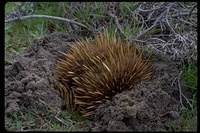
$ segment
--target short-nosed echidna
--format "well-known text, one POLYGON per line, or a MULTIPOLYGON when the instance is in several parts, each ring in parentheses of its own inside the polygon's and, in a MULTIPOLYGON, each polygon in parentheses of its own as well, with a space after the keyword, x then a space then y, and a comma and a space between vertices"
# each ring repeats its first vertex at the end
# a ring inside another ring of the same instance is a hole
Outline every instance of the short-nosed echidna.
POLYGON ((151 74, 152 65, 149 61, 145 59, 143 52, 134 46, 131 46, 129 42, 123 43, 119 38, 118 41, 114 35, 110 40, 107 32, 102 33, 104 34, 96 35, 94 41, 77 41, 76 44, 71 46, 71 50, 67 53, 63 53, 65 59, 59 59, 56 70, 57 74, 57 81, 56 85, 61 94, 61 96, 64 100, 66 107, 69 111, 77 111, 82 114, 84 118, 92 119, 94 116, 94 112, 97 107, 101 104, 108 100, 112 99, 114 95, 123 91, 133 89, 135 85, 141 81, 149 78, 151 74))

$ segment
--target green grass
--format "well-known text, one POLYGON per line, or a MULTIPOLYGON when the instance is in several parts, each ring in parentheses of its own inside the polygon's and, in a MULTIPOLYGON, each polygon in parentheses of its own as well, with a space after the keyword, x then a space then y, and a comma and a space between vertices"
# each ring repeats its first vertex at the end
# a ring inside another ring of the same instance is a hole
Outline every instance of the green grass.
POLYGON ((189 65, 184 67, 183 76, 183 77, 187 84, 187 86, 191 91, 193 96, 192 99, 193 111, 192 109, 188 107, 188 109, 182 113, 182 115, 184 119, 184 126, 182 127, 182 131, 197 131, 197 60, 196 62, 189 64, 189 65))
MULTIPOLYGON (((11 64, 16 55, 21 53, 37 39, 46 34, 50 34, 49 24, 53 25, 55 32, 69 32, 74 30, 73 27, 67 28, 66 24, 58 21, 42 19, 32 19, 27 21, 16 22, 9 24, 5 24, 5 64, 11 64)), ((55 117, 55 112, 50 110, 45 114, 41 115, 37 109, 33 109, 26 114, 13 114, 13 116, 7 117, 6 129, 14 131, 37 129, 41 128, 41 130, 46 131, 73 131, 79 128, 86 126, 90 123, 89 121, 84 119, 80 116, 76 114, 73 115, 66 111, 61 111, 57 116, 62 122, 58 121, 55 117), (39 124, 42 127, 38 127, 39 124), (61 123, 64 122, 65 124, 61 123), (67 124, 68 126, 64 125, 67 124)), ((92 27, 97 30, 101 31, 105 28, 108 28, 110 38, 114 34, 115 34, 118 28, 114 21, 108 16, 105 15, 105 6, 103 2, 95 2, 83 3, 79 5, 73 5, 73 8, 69 3, 65 2, 63 6, 67 12, 66 18, 71 19, 86 25, 92 27)), ((195 131, 197 123, 194 113, 197 109, 197 68, 195 64, 190 64, 184 68, 183 76, 187 83, 187 86, 190 88, 193 95, 193 100, 194 112, 189 108, 182 113, 184 120, 184 124, 180 127, 171 127, 170 131, 171 130, 180 131, 195 131)), ((134 11, 137 7, 134 2, 122 2, 120 8, 120 14, 118 15, 118 19, 122 27, 124 33, 129 36, 131 35, 135 37, 140 33, 145 30, 146 27, 142 27, 132 15, 132 11, 134 11)), ((59 9, 59 2, 35 2, 35 6, 30 8, 30 9, 35 11, 34 14, 58 16, 63 17, 65 14, 63 9, 59 9)), ((20 2, 15 3, 11 2, 7 2, 5 6, 5 17, 7 18, 10 14, 12 12, 12 8, 17 10, 20 2)), ((185 31, 185 24, 181 24, 175 31, 180 34, 185 31)), ((146 34, 153 34, 160 31, 158 31, 155 29, 146 34)), ((184 2, 185 5, 193 5, 193 2, 184 2)))
MULTIPOLYGON (((30 8, 30 10, 34 10, 34 14, 50 15, 64 17, 62 16, 66 15, 68 19, 76 20, 76 21, 86 25, 95 29, 99 31, 103 31, 103 28, 107 28, 112 34, 117 32, 118 28, 114 21, 110 17, 105 15, 105 8, 104 10, 105 4, 102 2, 83 2, 82 4, 72 3, 73 7, 66 3, 62 4, 65 9, 61 8, 59 10, 59 2, 35 2, 35 6, 30 8), (63 11, 66 10, 66 13, 63 11)), ((22 52, 29 46, 33 43, 34 40, 39 38, 45 34, 50 34, 49 24, 53 25, 55 31, 68 32, 74 30, 73 25, 71 28, 67 28, 66 24, 54 20, 38 19, 25 20, 27 21, 16 22, 9 24, 5 24, 5 61, 9 64, 13 62, 14 57, 22 52)), ((132 15, 132 11, 136 9, 137 6, 133 3, 126 2, 122 2, 120 8, 120 13, 118 19, 122 27, 123 32, 128 36, 132 35, 135 36, 139 33, 146 30, 140 26, 137 22, 132 15)), ((6 19, 12 11, 12 7, 16 10, 19 9, 20 2, 12 3, 14 2, 8 2, 5 6, 5 13, 6 19)), ((26 4, 23 4, 25 8, 26 4)), ((125 37, 121 36, 123 40, 123 38, 125 37)))
POLYGON ((197 61, 196 63, 190 64, 189 65, 184 67, 183 77, 187 83, 189 88, 190 88, 193 94, 196 94, 197 92, 197 61))
MULTIPOLYGON (((5 59, 6 63, 12 63, 15 56, 19 54, 24 51, 27 47, 31 45, 35 39, 37 39, 45 34, 49 34, 50 32, 48 28, 48 25, 50 22, 56 25, 56 30, 60 31, 64 31, 64 25, 57 22, 43 19, 32 19, 30 20, 23 21, 19 22, 15 22, 10 24, 5 24, 5 59)), ((54 2, 36 2, 36 5, 34 9, 34 14, 40 14, 47 15, 58 16, 58 3, 54 2)), ((14 3, 12 2, 8 2, 5 6, 5 15, 6 19, 12 11, 12 7, 13 8, 17 10, 18 8, 17 4, 15 3, 21 3, 19 2, 14 3)))
POLYGON ((192 99, 191 104, 192 102, 193 109, 191 109, 189 105, 187 105, 185 110, 182 111, 181 115, 183 119, 183 124, 179 127, 173 127, 175 126, 168 127, 169 129, 167 130, 172 131, 197 131, 197 62, 190 64, 189 65, 184 67, 183 70, 183 76, 182 76, 185 81, 186 81, 186 85, 185 86, 189 88, 191 90, 192 94, 192 99))
POLYGON ((90 124, 90 121, 86 119, 83 118, 83 117, 76 113, 69 113, 68 111, 64 111, 56 112, 49 109, 45 114, 40 111, 36 109, 32 109, 30 110, 24 114, 14 113, 12 115, 6 116, 5 127, 7 131, 39 131, 37 130, 44 131, 74 131, 81 130, 90 124))

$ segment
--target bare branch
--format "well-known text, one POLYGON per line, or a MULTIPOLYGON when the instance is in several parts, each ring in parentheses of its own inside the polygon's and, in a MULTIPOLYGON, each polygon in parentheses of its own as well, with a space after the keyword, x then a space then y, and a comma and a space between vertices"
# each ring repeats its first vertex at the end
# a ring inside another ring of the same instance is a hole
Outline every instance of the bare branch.
POLYGON ((172 6, 171 4, 167 9, 166 17, 166 21, 168 26, 175 35, 176 33, 172 27, 171 26, 168 20, 168 16, 170 9, 172 6))
POLYGON ((197 27, 197 25, 191 22, 191 23, 180 18, 177 19, 187 24, 191 25, 195 27, 197 27))
POLYGON ((143 22, 145 22, 143 17, 138 13, 136 13, 136 9, 133 13, 133 10, 132 12, 130 8, 126 6, 127 9, 131 12, 134 19, 139 23, 140 23, 138 19, 137 18, 136 16, 135 18, 135 14, 136 14, 141 17, 142 21, 142 25, 141 28, 143 28, 145 23, 143 22))
POLYGON ((40 129, 28 129, 26 130, 18 130, 16 131, 23 132, 38 132, 39 130, 39 132, 44 130, 40 129))
POLYGON ((155 26, 156 28, 156 26, 158 22, 162 17, 163 15, 164 17, 164 13, 165 14, 167 10, 166 10, 155 20, 154 24, 143 32, 138 35, 135 39, 136 40, 138 40, 140 38, 149 31, 153 29, 155 26))
POLYGON ((173 14, 172 17, 187 16, 189 16, 191 14, 197 14, 197 12, 184 12, 182 13, 173 14))
POLYGON ((139 5, 139 7, 138 10, 144 12, 149 12, 154 11, 161 8, 162 7, 157 7, 152 9, 146 10, 141 9, 139 5))
POLYGON ((197 3, 196 6, 195 4, 189 14, 189 17, 193 11, 197 6, 197 3))
POLYGON ((61 120, 61 119, 56 116, 54 116, 58 121, 67 126, 69 125, 67 124, 61 120))
POLYGON ((182 109, 183 109, 187 108, 183 105, 182 98, 183 97, 187 102, 193 111, 193 106, 192 105, 188 99, 182 92, 180 83, 182 71, 181 71, 179 75, 174 79, 171 86, 173 86, 173 85, 175 81, 176 80, 177 80, 179 91, 180 105, 181 103, 182 109))
POLYGON ((138 8, 133 11, 127 8, 132 14, 134 18, 137 22, 136 26, 143 30, 137 34, 131 35, 129 37, 131 41, 140 42, 144 41, 146 46, 152 48, 157 53, 170 59, 171 60, 178 61, 181 63, 188 62, 188 63, 197 59, 197 31, 195 30, 197 26, 197 11, 195 6, 186 7, 179 2, 168 2, 156 4, 149 2, 142 2, 138 4, 138 8), (153 30, 153 29, 157 29, 158 26, 158 31, 156 31, 147 36, 147 34, 153 30), (145 41, 140 39, 145 35, 145 41), (192 16, 189 16, 191 12, 192 16), (157 38, 151 38, 155 36, 157 38))
POLYGON ((122 29, 120 24, 119 23, 117 16, 111 13, 108 13, 108 15, 112 17, 114 19, 117 26, 121 33, 126 37, 126 36, 122 29))
POLYGON ((31 19, 40 18, 51 19, 61 21, 75 24, 87 29, 88 29, 88 27, 82 24, 72 20, 60 17, 51 16, 45 15, 29 15, 27 16, 22 16, 18 18, 14 18, 6 20, 5 19, 5 23, 10 23, 18 21, 26 20, 31 19))

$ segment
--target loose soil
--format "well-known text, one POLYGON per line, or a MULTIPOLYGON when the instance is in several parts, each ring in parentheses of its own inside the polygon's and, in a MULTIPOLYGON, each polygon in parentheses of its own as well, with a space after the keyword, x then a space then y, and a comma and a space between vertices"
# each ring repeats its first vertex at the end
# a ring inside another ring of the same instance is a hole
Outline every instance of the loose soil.
MULTIPOLYGON (((159 60, 153 63, 153 73, 151 79, 148 81, 144 81, 139 84, 132 90, 123 92, 114 96, 112 100, 100 105, 96 110, 95 116, 87 130, 92 131, 165 131, 167 126, 173 125, 174 126, 179 126, 182 124, 182 120, 180 116, 180 110, 179 89, 175 78, 177 78, 180 72, 175 64, 159 60)), ((62 33, 54 33, 50 35, 45 36, 34 42, 32 46, 27 49, 24 53, 18 56, 13 64, 5 67, 5 123, 7 117, 11 116, 14 112, 25 113, 31 108, 35 108, 44 113, 48 110, 44 107, 47 105, 56 111, 60 109, 63 103, 59 93, 55 88, 55 74, 54 70, 58 59, 62 57, 60 51, 64 52, 68 51, 73 43, 77 38, 77 36, 72 36, 62 33)), ((182 86, 183 82, 181 80, 182 93, 189 98, 191 94, 182 86)))

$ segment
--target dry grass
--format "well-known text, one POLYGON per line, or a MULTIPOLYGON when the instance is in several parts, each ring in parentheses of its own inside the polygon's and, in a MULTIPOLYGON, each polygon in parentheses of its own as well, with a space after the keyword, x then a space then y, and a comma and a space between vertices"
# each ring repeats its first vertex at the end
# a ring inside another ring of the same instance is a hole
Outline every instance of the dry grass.
MULTIPOLYGON (((51 2, 23 2, 25 3, 18 2, 16 3, 10 3, 6 4, 5 15, 6 19, 34 14, 39 15, 48 15, 57 16, 76 21, 87 26, 87 30, 73 23, 66 23, 50 20, 40 19, 29 21, 24 21, 12 24, 5 24, 5 62, 7 65, 12 63, 15 56, 24 50, 33 43, 33 40, 50 33, 59 31, 66 32, 70 34, 76 34, 80 36, 84 36, 90 37, 92 33, 106 29, 108 29, 110 35, 115 34, 131 41, 145 49, 148 48, 148 51, 154 52, 164 57, 179 63, 190 63, 197 59, 197 2, 119 2, 51 2)), ((44 116, 43 116, 49 123, 42 126, 38 124, 36 128, 42 128, 42 130, 58 131, 59 129, 67 131, 74 131, 80 126, 77 117, 75 121, 64 120, 67 116, 72 117, 66 112, 61 112, 59 117, 55 118, 53 113, 51 111, 44 116), (66 127, 65 124, 71 125, 66 127)), ((14 118, 7 121, 6 126, 7 129, 20 131, 26 126, 25 130, 36 129, 32 123, 26 123, 27 120, 37 123, 41 123, 43 119, 37 118, 38 113, 33 111, 26 115, 21 116, 17 113, 14 118)), ((186 123, 192 123, 194 126, 197 122, 193 121, 193 117, 191 120, 189 110, 185 118, 186 123)), ((189 129, 191 125, 187 126, 190 131, 194 131, 196 127, 189 129)), ((181 127, 179 131, 184 131, 181 127)), ((79 122, 85 124, 84 122, 79 122)))

